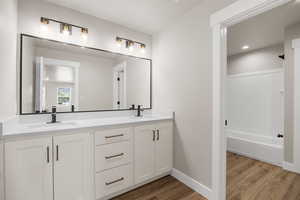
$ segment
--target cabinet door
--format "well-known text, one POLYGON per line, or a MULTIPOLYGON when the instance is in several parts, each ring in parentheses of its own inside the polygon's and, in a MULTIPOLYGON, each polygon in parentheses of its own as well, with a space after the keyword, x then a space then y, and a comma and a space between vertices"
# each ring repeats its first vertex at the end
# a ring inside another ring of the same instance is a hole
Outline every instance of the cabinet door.
POLYGON ((58 136, 54 137, 53 147, 54 149, 54 162, 54 200, 87 200, 91 199, 91 187, 91 171, 91 154, 90 135, 87 133, 84 134, 76 134, 72 135, 58 136))
POLYGON ((51 137, 47 138, 9 142, 5 144, 5 168, 6 190, 6 200, 53 200, 53 193, 52 170, 52 141, 51 137))
POLYGON ((134 153, 135 161, 134 159, 135 165, 134 169, 135 173, 135 184, 137 184, 154 177, 155 173, 155 168, 154 170, 155 164, 154 165, 155 159, 155 149, 154 151, 155 143, 155 127, 151 125, 146 125, 144 126, 137 127, 135 128, 134 141, 135 145, 134 146, 135 148, 134 153))
POLYGON ((155 164, 156 165, 155 170, 156 175, 159 175, 163 173, 167 172, 171 170, 173 166, 173 127, 172 123, 167 122, 165 123, 161 123, 157 125, 156 143, 155 152, 156 161, 155 164))

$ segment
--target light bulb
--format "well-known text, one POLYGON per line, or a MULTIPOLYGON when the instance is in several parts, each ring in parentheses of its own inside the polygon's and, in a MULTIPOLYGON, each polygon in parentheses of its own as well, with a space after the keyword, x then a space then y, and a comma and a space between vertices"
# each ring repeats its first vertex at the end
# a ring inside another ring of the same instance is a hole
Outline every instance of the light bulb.
POLYGON ((129 49, 130 52, 134 51, 133 50, 133 46, 130 46, 129 49))
POLYGON ((65 24, 61 24, 61 33, 64 35, 71 35, 72 28, 71 25, 65 24))
POLYGON ((122 46, 122 39, 120 37, 116 37, 116 41, 117 47, 121 48, 122 46))
POLYGON ((83 40, 87 40, 88 38, 88 29, 86 28, 82 28, 81 31, 81 36, 83 40))
POLYGON ((49 19, 47 19, 43 17, 42 16, 40 21, 41 23, 40 29, 41 27, 41 31, 45 32, 48 31, 49 19))
POLYGON ((141 44, 140 47, 141 49, 141 53, 145 54, 144 53, 146 52, 145 47, 146 49, 146 45, 145 44, 141 44))
POLYGON ((132 52, 134 47, 134 42, 132 41, 127 40, 126 43, 126 49, 127 47, 129 51, 132 52))
POLYGON ((48 30, 48 26, 44 24, 42 24, 41 23, 40 28, 42 32, 47 32, 48 30))
POLYGON ((67 30, 63 30, 63 35, 69 35, 69 31, 67 30))

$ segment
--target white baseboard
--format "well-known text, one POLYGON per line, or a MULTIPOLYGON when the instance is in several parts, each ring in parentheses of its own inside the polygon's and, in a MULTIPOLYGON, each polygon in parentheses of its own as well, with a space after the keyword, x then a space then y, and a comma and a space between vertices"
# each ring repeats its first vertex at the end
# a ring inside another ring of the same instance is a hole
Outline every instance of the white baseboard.
POLYGON ((283 155, 283 148, 278 145, 272 145, 258 142, 254 142, 250 140, 234 137, 227 137, 227 150, 234 153, 251 158, 265 162, 282 167, 283 155))
POLYGON ((296 168, 293 163, 288 162, 284 161, 283 164, 283 169, 289 171, 296 173, 298 173, 300 172, 296 170, 296 168))
POLYGON ((188 176, 180 171, 176 169, 173 169, 171 175, 192 189, 196 192, 198 193, 209 200, 211 195, 211 189, 204 185, 198 182, 192 178, 188 176))

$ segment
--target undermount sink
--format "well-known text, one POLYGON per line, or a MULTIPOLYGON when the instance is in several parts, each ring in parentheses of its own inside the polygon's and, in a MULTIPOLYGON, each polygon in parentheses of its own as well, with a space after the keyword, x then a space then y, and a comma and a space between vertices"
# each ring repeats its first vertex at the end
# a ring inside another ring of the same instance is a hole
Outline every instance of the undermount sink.
POLYGON ((31 128, 41 128, 54 127, 69 126, 74 126, 78 124, 75 122, 58 122, 56 123, 47 123, 35 124, 29 125, 26 127, 31 128))

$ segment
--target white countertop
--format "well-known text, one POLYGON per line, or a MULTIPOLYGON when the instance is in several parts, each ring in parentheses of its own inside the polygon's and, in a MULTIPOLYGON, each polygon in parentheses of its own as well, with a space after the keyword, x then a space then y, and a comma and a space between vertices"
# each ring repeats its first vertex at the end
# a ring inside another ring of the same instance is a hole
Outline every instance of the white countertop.
POLYGON ((132 124, 146 122, 165 120, 172 120, 174 116, 170 114, 164 115, 158 114, 156 115, 152 114, 150 115, 146 115, 142 117, 128 116, 115 117, 97 118, 86 119, 66 120, 59 123, 53 124, 48 124, 44 122, 32 123, 11 123, 7 125, 4 122, 3 127, 2 137, 4 138, 13 136, 24 135, 43 133, 48 133, 54 131, 63 131, 80 129, 85 128, 98 128, 102 127, 115 125, 132 124))

